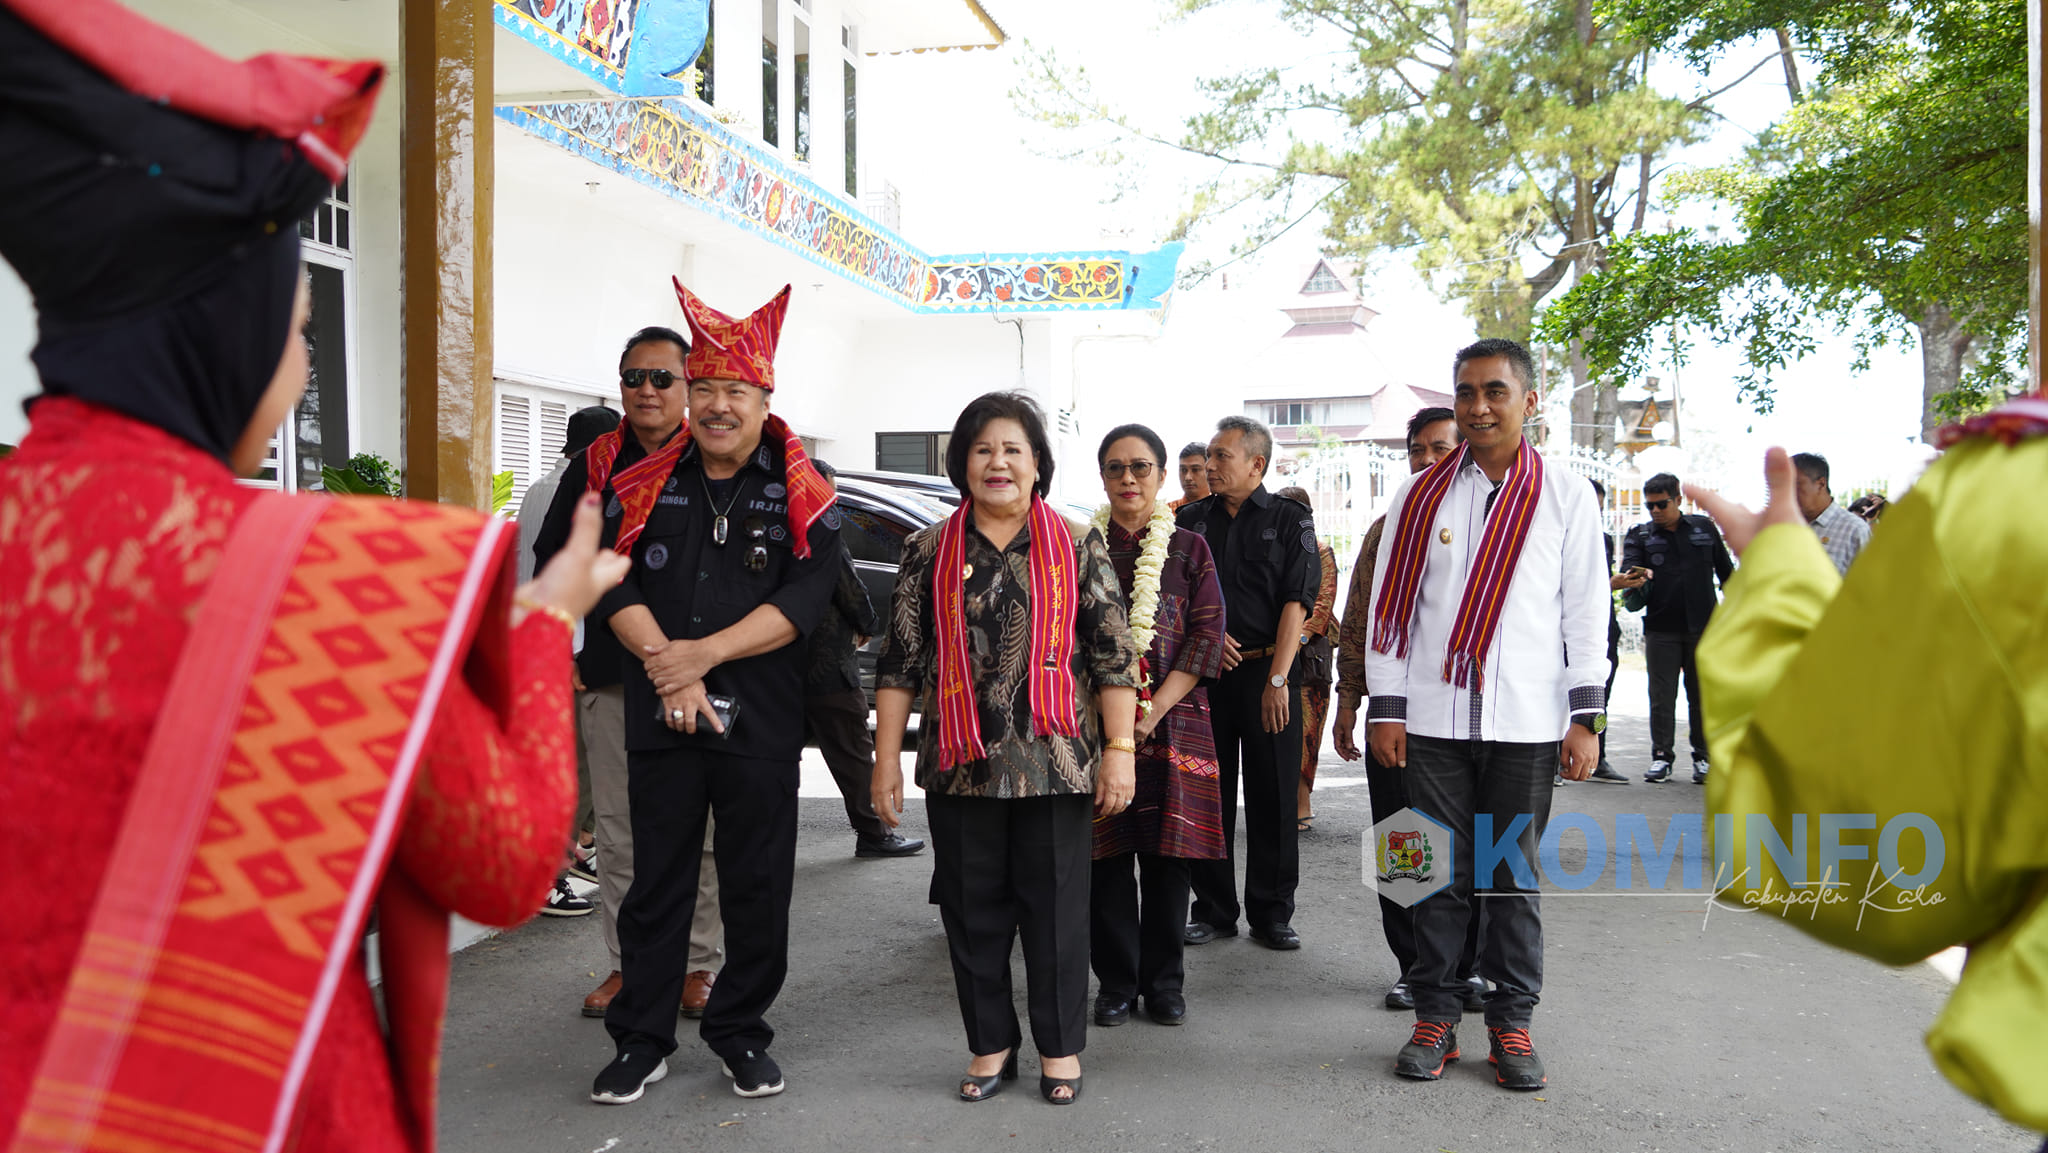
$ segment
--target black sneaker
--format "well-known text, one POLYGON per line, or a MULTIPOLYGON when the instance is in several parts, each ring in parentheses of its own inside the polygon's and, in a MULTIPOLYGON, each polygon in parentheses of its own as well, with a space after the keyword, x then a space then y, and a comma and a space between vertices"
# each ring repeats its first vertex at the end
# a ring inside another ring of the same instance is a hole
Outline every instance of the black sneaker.
POLYGON ((590 1097, 593 1102, 615 1105, 628 1103, 640 1099, 646 1086, 663 1079, 667 1072, 665 1060, 656 1054, 629 1049, 619 1054, 595 1079, 590 1097))
POLYGON ((1617 770, 1607 760, 1602 760, 1593 771, 1590 779, 1610 783, 1631 784, 1630 780, 1624 774, 1617 770))
POLYGON ((1703 756, 1694 756, 1693 761, 1692 781, 1696 784, 1705 784, 1709 771, 1709 760, 1703 756))
POLYGON ((569 884, 566 876, 558 877, 539 912, 543 915, 559 917, 573 917, 587 915, 595 911, 596 905, 589 900, 576 894, 569 884))
POLYGON ((1668 760, 1656 759, 1649 770, 1644 775, 1644 781, 1652 783, 1662 783, 1668 781, 1672 774, 1672 763, 1668 760))
POLYGON ((1406 980, 1397 982, 1389 988, 1383 999, 1386 1009, 1412 1011, 1414 1007, 1412 992, 1406 980))
POLYGON ((580 879, 595 884, 599 882, 596 853, 593 848, 580 858, 573 853, 566 870, 568 876, 580 879))
POLYGON ((1454 1024, 1447 1022, 1417 1021, 1410 1040, 1398 1052, 1394 1070, 1397 1075, 1408 1079, 1434 1081, 1440 1079, 1447 1064, 1460 1059, 1454 1024))
POLYGON ((1238 930, 1234 924, 1227 927, 1221 927, 1197 920, 1191 920, 1183 929, 1183 940, 1185 945, 1197 946, 1219 939, 1238 936, 1238 930))
POLYGON ((857 834, 855 853, 856 858, 874 858, 905 857, 919 853, 925 846, 925 841, 917 839, 907 839, 893 831, 878 837, 857 834))
POLYGON ((1489 1027, 1490 1049, 1489 1062, 1494 1065, 1496 1083, 1506 1089, 1524 1091, 1541 1089, 1547 1082, 1545 1071, 1526 1029, 1489 1027))
POLYGON ((734 1092, 741 1097, 756 1098, 778 1094, 784 1091, 786 1084, 776 1062, 765 1053, 750 1051, 745 1052, 741 1058, 723 1062, 721 1068, 725 1075, 732 1079, 734 1092))

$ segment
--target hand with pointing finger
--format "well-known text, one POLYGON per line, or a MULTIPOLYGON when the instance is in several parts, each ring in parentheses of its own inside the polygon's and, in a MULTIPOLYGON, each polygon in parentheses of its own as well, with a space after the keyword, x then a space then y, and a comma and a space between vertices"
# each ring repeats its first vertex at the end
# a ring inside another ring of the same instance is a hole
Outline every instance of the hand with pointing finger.
POLYGON ((1781 524, 1804 525, 1807 519, 1798 507, 1795 489, 1796 471, 1786 451, 1780 447, 1772 447, 1766 452, 1765 469, 1768 494, 1764 508, 1758 513, 1726 499, 1712 489, 1690 484, 1684 486, 1685 494, 1708 513, 1720 527, 1726 543, 1738 558, 1762 529, 1781 524))

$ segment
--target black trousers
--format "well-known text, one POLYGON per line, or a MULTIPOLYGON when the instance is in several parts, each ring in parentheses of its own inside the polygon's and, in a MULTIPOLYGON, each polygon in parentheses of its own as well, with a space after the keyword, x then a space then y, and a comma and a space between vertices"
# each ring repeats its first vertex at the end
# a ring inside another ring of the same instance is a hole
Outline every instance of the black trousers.
POLYGON ((829 768, 842 796, 851 828, 862 837, 879 838, 888 832, 873 808, 870 789, 874 762, 874 744, 867 727, 868 708, 865 694, 857 689, 833 694, 807 695, 804 700, 805 722, 829 768))
POLYGON ((1010 954, 1021 937, 1033 1042, 1040 1056, 1063 1057, 1079 1053, 1085 1045, 1089 964, 1089 896, 1093 796, 1080 794, 1019 799, 956 797, 933 792, 925 795, 934 859, 931 901, 939 906, 947 937, 962 1017, 971 1053, 991 1055, 1022 1043, 1012 995, 1010 954))
POLYGON ((1672 633, 1648 632, 1645 636, 1650 702, 1650 728, 1653 759, 1674 760, 1676 694, 1681 671, 1684 678, 1688 707, 1690 747, 1696 757, 1706 758, 1708 747, 1706 729, 1702 718, 1700 684, 1695 653, 1701 633, 1672 633))
POLYGON ((1091 922, 1091 964, 1103 995, 1124 998, 1181 992, 1184 985, 1184 936, 1190 889, 1188 859, 1143 853, 1127 853, 1092 861, 1091 922))
MULTIPOLYGON (((1621 631, 1614 611, 1610 606, 1610 622, 1607 653, 1610 669, 1605 685, 1604 701, 1611 705, 1613 685, 1618 669, 1618 654, 1621 631)), ((1599 743, 1599 763, 1607 764, 1607 732, 1604 726, 1598 735, 1599 743)))
MULTIPOLYGON (((1417 955, 1413 910, 1381 896, 1378 900, 1384 937, 1398 965, 1402 980, 1412 982, 1417 955)), ((1375 825, 1410 805, 1402 768, 1381 765, 1368 754, 1367 763, 1370 807, 1375 825)), ((1456 972, 1461 978, 1477 975, 1478 956, 1483 930, 1485 909, 1483 903, 1469 921, 1464 950, 1460 956, 1456 972)))
POLYGON ((1405 779, 1412 805, 1451 829, 1455 839, 1453 883, 1412 908, 1418 956, 1410 980, 1418 1021, 1458 1021, 1462 1015, 1463 984, 1457 967, 1477 904, 1485 904, 1485 926, 1479 954, 1479 974, 1495 983, 1486 998, 1485 1023, 1491 1027, 1528 1027, 1541 995, 1543 949, 1539 899, 1533 888, 1522 889, 1505 863, 1486 878, 1474 878, 1474 815, 1481 812, 1492 815, 1492 840, 1498 841, 1516 816, 1530 815, 1517 840, 1532 872, 1537 866, 1537 846, 1548 819, 1558 758, 1557 742, 1521 743, 1437 739, 1409 734, 1405 779))
POLYGON ((628 753, 634 879, 618 914, 623 987, 606 1012, 606 1027, 621 1052, 637 1049, 668 1055, 677 1049, 677 1021, 689 957, 689 941, 707 813, 716 814, 713 842, 727 955, 701 1021, 700 1036, 715 1053, 728 1060, 768 1049, 775 1032, 762 1018, 783 986, 788 964, 789 921, 797 827, 799 764, 685 750, 628 753))
POLYGON ((1213 732, 1217 750, 1226 858, 1189 862, 1193 901, 1190 918, 1220 928, 1234 927, 1240 913, 1235 874, 1237 805, 1240 776, 1243 782, 1246 874, 1242 912, 1255 930, 1291 923, 1299 872, 1296 818, 1302 742, 1300 689, 1288 686, 1289 722, 1279 734, 1264 731, 1261 708, 1270 673, 1270 657, 1246 661, 1222 676, 1209 691, 1213 732))

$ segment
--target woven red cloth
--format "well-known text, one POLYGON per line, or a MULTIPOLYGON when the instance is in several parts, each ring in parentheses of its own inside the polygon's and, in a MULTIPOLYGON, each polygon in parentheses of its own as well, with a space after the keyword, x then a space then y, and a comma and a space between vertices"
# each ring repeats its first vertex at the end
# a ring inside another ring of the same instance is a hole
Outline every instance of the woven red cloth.
MULTIPOLYGON (((0 833, 64 866, 60 876, 19 870, 0 883, 14 908, 12 928, 0 938, 0 1037, 0 1136, 10 1141, 74 960, 171 673, 235 520, 254 498, 215 459, 161 431, 83 402, 55 397, 37 403, 22 448, 0 465, 0 764, 0 833)), ((431 730, 393 861, 436 905, 486 923, 513 924, 536 910, 559 866, 575 790, 566 629, 536 613, 511 636, 510 726, 460 677, 449 686, 431 730)), ((401 1120, 414 1105, 399 1093, 358 950, 349 963, 301 1094, 294 1149, 394 1151, 416 1149, 401 1120)))

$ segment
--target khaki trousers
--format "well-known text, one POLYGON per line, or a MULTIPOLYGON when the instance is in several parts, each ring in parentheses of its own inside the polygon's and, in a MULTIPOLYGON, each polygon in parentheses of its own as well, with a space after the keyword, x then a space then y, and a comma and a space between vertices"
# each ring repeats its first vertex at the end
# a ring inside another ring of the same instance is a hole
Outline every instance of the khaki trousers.
MULTIPOLYGON (((599 884, 602 922, 612 971, 622 970, 616 918, 633 881, 633 841, 629 797, 622 685, 578 693, 578 729, 590 775, 590 789, 599 864, 599 884)), ((717 877, 712 851, 713 820, 707 819, 694 915, 690 933, 688 971, 719 971, 723 963, 722 930, 717 877)))

